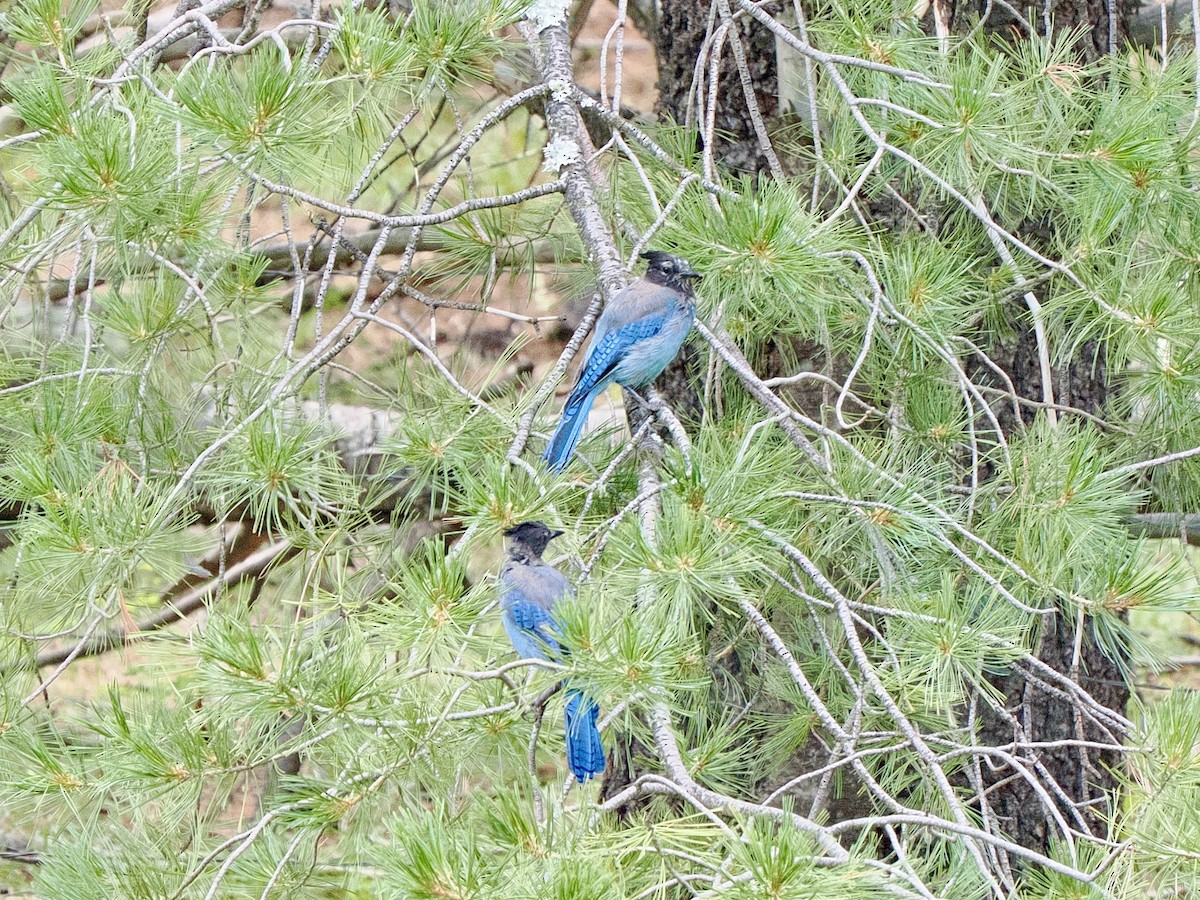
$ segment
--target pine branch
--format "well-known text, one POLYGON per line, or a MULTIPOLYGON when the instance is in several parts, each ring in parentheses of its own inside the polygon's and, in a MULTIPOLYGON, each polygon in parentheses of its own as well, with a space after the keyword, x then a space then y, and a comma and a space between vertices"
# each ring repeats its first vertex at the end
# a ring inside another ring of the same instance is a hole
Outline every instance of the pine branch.
MULTIPOLYGON (((322 239, 312 243, 276 243, 251 247, 251 253, 266 260, 268 266, 261 283, 266 284, 276 279, 302 278, 317 274, 333 259, 331 265, 340 267, 362 262, 379 239, 379 229, 368 229, 355 235, 337 235, 338 252, 330 253, 330 241, 322 239), (294 257, 307 261, 307 268, 297 271, 293 266, 294 257)), ((411 228, 399 228, 389 231, 382 245, 381 256, 405 253, 413 236, 411 228)), ((550 264, 571 262, 559 255, 551 242, 543 239, 533 242, 533 261, 540 264, 550 264)), ((45 283, 46 298, 53 302, 65 300, 71 290, 71 278, 54 278, 45 283)), ((517 249, 510 247, 501 249, 496 255, 496 265, 501 268, 525 265, 530 257, 517 249)), ((446 253, 444 243, 435 236, 422 236, 413 245, 418 253, 446 253)), ((94 281, 97 286, 107 283, 108 277, 100 272, 94 281)), ((186 260, 177 258, 172 261, 182 266, 186 260)), ((145 268, 152 268, 147 259, 145 268)), ((144 267, 134 264, 135 269, 144 267)))
POLYGON ((163 609, 137 623, 133 629, 116 628, 96 636, 84 642, 81 647, 75 646, 38 653, 35 664, 38 668, 105 653, 150 637, 153 633, 177 622, 206 607, 214 595, 245 580, 260 578, 273 563, 280 562, 297 553, 297 549, 287 542, 282 542, 261 546, 267 539, 257 535, 255 540, 246 542, 243 558, 226 567, 224 572, 201 585, 177 596, 166 593, 162 599, 163 609))
MULTIPOLYGON (((0 832, 0 860, 31 865, 39 865, 43 862, 41 853, 32 849, 29 841, 18 835, 0 832)), ((0 891, 0 893, 7 893, 7 891, 0 891)))
POLYGON ((1160 512, 1162 513, 1141 513, 1130 516, 1128 520, 1129 531, 1133 535, 1152 539, 1171 540, 1185 540, 1188 545, 1200 547, 1200 514, 1194 513, 1160 512))

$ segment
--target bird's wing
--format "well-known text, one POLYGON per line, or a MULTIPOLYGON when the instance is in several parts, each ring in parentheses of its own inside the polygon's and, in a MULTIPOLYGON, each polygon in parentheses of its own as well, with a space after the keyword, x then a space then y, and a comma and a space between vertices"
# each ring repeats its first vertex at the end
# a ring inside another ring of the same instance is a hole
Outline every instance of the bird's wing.
POLYGON ((501 571, 500 580, 502 585, 501 604, 504 610, 504 623, 514 647, 523 658, 545 656, 541 645, 546 645, 553 653, 558 651, 557 635, 558 629, 553 619, 552 610, 557 601, 574 593, 572 586, 565 576, 547 564, 508 563, 501 571))
POLYGON ((523 631, 534 635, 552 647, 557 645, 553 635, 553 626, 551 614, 541 606, 523 597, 512 598, 506 610, 515 625, 523 631))
POLYGON ((604 309, 594 329, 593 346, 597 346, 609 334, 618 331, 625 326, 648 317, 666 317, 680 300, 680 294, 672 288, 655 284, 642 278, 636 280, 614 296, 604 309))
POLYGON ((500 577, 501 582, 508 591, 514 591, 549 612, 558 601, 574 594, 574 588, 566 577, 551 565, 542 561, 532 562, 523 562, 509 561, 502 569, 500 577))
POLYGON ((568 401, 568 405, 588 394, 608 376, 624 358, 628 351, 639 342, 657 335, 662 329, 666 321, 665 315, 655 315, 634 320, 596 341, 568 401))

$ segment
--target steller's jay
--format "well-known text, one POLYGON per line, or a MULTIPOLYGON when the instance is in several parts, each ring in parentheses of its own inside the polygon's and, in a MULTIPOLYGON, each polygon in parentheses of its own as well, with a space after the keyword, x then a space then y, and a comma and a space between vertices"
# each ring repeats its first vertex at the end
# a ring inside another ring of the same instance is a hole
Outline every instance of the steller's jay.
MULTIPOLYGON (((560 630, 553 617, 553 608, 558 601, 575 595, 574 588, 563 574, 541 558, 547 543, 564 532, 550 529, 541 521, 526 521, 507 529, 504 534, 509 538, 508 556, 500 572, 502 621, 512 645, 522 659, 549 659, 551 655, 565 655, 566 651, 559 646, 560 630)), ((565 729, 568 766, 578 781, 583 782, 605 770, 605 756, 597 726, 598 710, 596 703, 577 689, 566 687, 565 729)))
POLYGON ((632 389, 650 384, 675 357, 694 322, 694 294, 691 281, 700 278, 685 259, 660 251, 649 251, 640 255, 649 261, 646 274, 623 289, 612 298, 597 321, 586 362, 565 405, 559 422, 543 455, 544 460, 552 471, 559 472, 564 469, 578 441, 594 400, 614 382, 632 389))

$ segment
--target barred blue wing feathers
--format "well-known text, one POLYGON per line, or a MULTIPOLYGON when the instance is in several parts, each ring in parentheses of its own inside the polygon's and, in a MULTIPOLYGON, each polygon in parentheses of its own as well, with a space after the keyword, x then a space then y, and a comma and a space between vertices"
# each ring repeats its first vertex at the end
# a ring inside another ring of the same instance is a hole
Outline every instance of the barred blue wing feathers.
POLYGON ((568 402, 568 406, 575 400, 584 396, 608 377, 624 358, 630 347, 645 339, 655 336, 661 331, 666 320, 665 316, 653 316, 636 320, 603 337, 591 351, 586 367, 581 374, 568 402))

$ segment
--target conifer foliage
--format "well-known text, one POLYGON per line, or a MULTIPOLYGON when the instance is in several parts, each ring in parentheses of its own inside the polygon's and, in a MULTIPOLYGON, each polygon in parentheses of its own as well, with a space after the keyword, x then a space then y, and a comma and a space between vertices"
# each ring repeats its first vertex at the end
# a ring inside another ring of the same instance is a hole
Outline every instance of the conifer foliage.
POLYGON ((600 92, 583 90, 572 67, 570 10, 558 0, 442 0, 290 6, 222 0, 172 5, 12 0, 4 11, 0 232, 0 886, 51 898, 276 898, 1093 897, 1185 896, 1200 890, 1200 707, 1187 691, 1109 709, 1077 646, 1094 640, 1123 682, 1159 659, 1137 623, 1197 608, 1186 545, 1148 540, 1186 532, 1200 505, 1199 71, 1190 33, 1087 60, 1073 32, 996 41, 981 27, 928 34, 909 4, 814 4, 786 19, 749 0, 715 1, 712 46, 748 81, 738 21, 756 19, 792 58, 803 89, 770 115, 750 105, 761 175, 733 174, 713 148, 719 64, 704 56, 696 67, 695 115, 667 125, 624 108, 621 22, 602 40, 600 92), (701 417, 684 422, 651 393, 654 423, 594 427, 561 477, 538 465, 556 396, 599 310, 647 247, 670 247, 702 273, 695 344, 701 417), (502 531, 534 517, 566 531, 554 546, 580 596, 560 604, 564 659, 514 662, 499 626, 495 579, 502 531), (604 785, 571 785, 563 766, 557 683, 565 677, 600 703, 606 745, 618 747, 604 785), (1049 374, 1084 359, 1107 372, 1108 395, 1092 410, 1064 403, 1049 374), (1028 331, 1042 395, 1022 397, 987 352, 1028 331), (1000 686, 1014 676, 1067 711, 1054 723, 1025 721, 1000 686), (1037 651, 1069 622, 1076 655, 1055 669, 1037 651), (546 293, 587 295, 561 334, 546 293), (1045 759, 1067 749, 1082 761, 1069 784, 1045 759), (995 798, 1012 782, 1024 786, 1022 817, 995 798))

